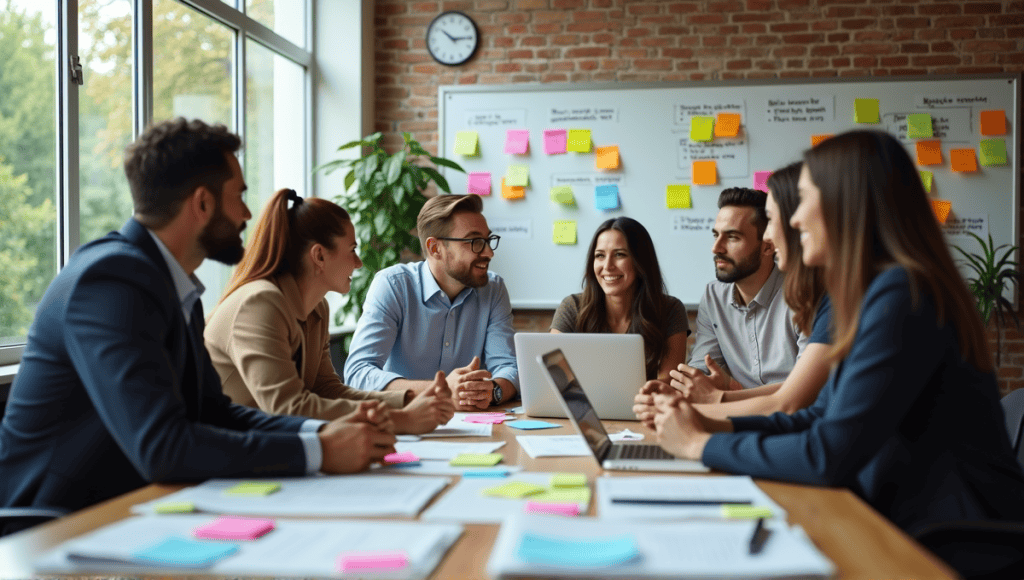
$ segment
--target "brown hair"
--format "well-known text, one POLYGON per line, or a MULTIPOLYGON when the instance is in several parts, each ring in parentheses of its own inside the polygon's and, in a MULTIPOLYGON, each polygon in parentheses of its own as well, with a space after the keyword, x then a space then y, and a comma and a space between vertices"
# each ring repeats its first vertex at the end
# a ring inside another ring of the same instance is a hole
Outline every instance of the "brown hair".
POLYGON ((837 359, 845 357, 852 347, 858 328, 861 302, 869 284, 882 269, 895 262, 908 272, 914 305, 919 304, 923 291, 934 301, 938 324, 951 323, 957 334, 962 357, 980 370, 990 372, 994 367, 986 336, 974 301, 957 269, 928 202, 918 171, 897 138, 883 132, 858 130, 831 137, 803 154, 810 178, 819 189, 831 264, 826 270, 826 283, 833 305, 834 342, 830 354, 837 359))
POLYGON ((471 194, 467 195, 450 195, 444 194, 428 199, 420 211, 417 218, 417 231, 421 245, 421 251, 426 255, 426 240, 430 237, 444 237, 449 235, 452 227, 451 218, 455 213, 464 211, 482 214, 483 210, 483 203, 480 196, 471 194))
POLYGON ((241 139, 221 124, 209 125, 199 120, 188 121, 181 117, 151 125, 125 149, 124 168, 131 190, 136 218, 147 227, 158 229, 170 222, 179 212, 182 204, 198 187, 205 186, 219 199, 224 182, 231 178, 231 169, 227 157, 240 149, 241 139))
POLYGON ((766 181, 772 196, 779 208, 779 215, 775 217, 781 226, 786 245, 787 269, 784 280, 784 294, 786 303, 793 312, 793 321, 804 334, 809 336, 813 329, 814 318, 824 293, 822 269, 818 267, 809 267, 803 264, 800 237, 800 232, 790 225, 790 220, 799 203, 798 187, 797 185, 803 162, 794 162, 772 173, 766 181))
POLYGON ((302 264, 302 256, 312 244, 318 243, 330 250, 334 250, 336 238, 345 235, 346 227, 352 227, 349 215, 344 209, 327 200, 316 198, 301 198, 292 189, 281 189, 275 193, 264 209, 250 236, 243 258, 235 270, 221 300, 246 283, 277 276, 283 273, 298 275, 302 264), (294 201, 292 208, 288 207, 288 200, 294 201))
POLYGON ((720 194, 718 201, 718 209, 728 206, 747 207, 754 209, 754 214, 751 221, 756 229, 758 239, 762 238, 768 222, 765 206, 767 196, 765 192, 748 188, 733 187, 723 190, 720 194))

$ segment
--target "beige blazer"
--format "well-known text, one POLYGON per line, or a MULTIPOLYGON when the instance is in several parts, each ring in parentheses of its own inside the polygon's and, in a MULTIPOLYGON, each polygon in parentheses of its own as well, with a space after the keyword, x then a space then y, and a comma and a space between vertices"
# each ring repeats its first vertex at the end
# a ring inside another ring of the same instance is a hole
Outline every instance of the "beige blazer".
POLYGON ((286 274, 276 278, 250 282, 237 289, 215 309, 205 328, 204 338, 214 366, 221 379, 224 391, 234 402, 276 414, 295 415, 327 420, 335 419, 356 410, 359 400, 378 399, 397 409, 404 405, 405 391, 361 391, 344 385, 332 365, 329 351, 328 308, 326 300, 321 301, 311 313, 300 312, 301 302, 297 285, 293 277, 286 274))

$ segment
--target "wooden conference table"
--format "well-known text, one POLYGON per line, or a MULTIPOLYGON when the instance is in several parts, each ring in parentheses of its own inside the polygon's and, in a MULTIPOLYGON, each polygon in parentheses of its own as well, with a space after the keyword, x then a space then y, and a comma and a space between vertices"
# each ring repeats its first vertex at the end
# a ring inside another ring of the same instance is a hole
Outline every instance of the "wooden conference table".
MULTIPOLYGON (((885 579, 914 580, 956 578, 955 573, 847 489, 822 488, 760 480, 757 484, 787 511, 790 523, 801 525, 820 550, 836 565, 839 579, 885 579)), ((112 522, 128 517, 132 505, 166 495, 187 486, 187 484, 155 484, 0 540, 0 578, 24 578, 32 576, 32 561, 62 542, 112 522)), ((526 471, 586 473, 593 488, 595 476, 637 475, 637 472, 606 472, 590 457, 531 458, 518 444, 514 436, 523 434, 566 435, 576 433, 566 420, 551 419, 564 427, 539 431, 519 431, 503 425, 494 425, 492 439, 505 441, 506 445, 499 450, 508 465, 521 465, 526 471)), ((444 579, 486 578, 485 568, 499 525, 467 524, 464 533, 435 571, 433 578, 444 579)), ((604 421, 608 431, 614 433, 626 428, 645 434, 645 442, 654 442, 654 436, 637 422, 604 421)), ((487 438, 459 437, 459 441, 483 441, 487 438)), ((649 474, 653 477, 680 474, 649 474)), ((589 515, 594 515, 594 500, 589 515)))

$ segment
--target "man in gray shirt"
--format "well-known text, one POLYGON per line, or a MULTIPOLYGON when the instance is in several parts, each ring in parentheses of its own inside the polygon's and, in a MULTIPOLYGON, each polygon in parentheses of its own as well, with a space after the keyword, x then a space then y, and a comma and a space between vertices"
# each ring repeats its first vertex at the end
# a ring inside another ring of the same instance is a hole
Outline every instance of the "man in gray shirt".
POLYGON ((672 385, 686 393, 714 388, 732 390, 780 383, 788 376, 807 341, 793 322, 791 312, 784 300, 783 275, 775 265, 773 244, 761 240, 768 221, 765 211, 766 193, 746 188, 729 188, 720 193, 718 205, 720 209, 713 231, 714 241, 712 248, 718 280, 708 283, 697 312, 695 344, 688 365, 680 365, 678 371, 672 371, 672 385))

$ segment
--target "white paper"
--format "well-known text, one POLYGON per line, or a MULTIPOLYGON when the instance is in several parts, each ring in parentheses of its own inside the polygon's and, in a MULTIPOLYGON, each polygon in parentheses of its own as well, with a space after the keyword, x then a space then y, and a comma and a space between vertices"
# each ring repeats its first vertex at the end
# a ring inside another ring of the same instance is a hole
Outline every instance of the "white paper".
POLYGON ((531 458, 548 457, 558 457, 591 456, 592 454, 581 435, 553 435, 551 436, 516 436, 519 445, 531 458))
POLYGON ((461 454, 467 453, 482 454, 492 453, 505 445, 505 441, 477 442, 456 442, 423 440, 415 442, 398 442, 394 445, 397 453, 411 452, 422 460, 450 460, 461 454))
MULTIPOLYGON (((483 496, 482 491, 487 488, 496 487, 514 481, 528 482, 548 487, 554 473, 522 472, 506 478, 463 478, 426 510, 421 514, 421 521, 436 521, 474 523, 500 523, 510 516, 524 511, 526 503, 530 500, 529 496, 519 499, 513 499, 496 496, 483 496)), ((589 508, 589 502, 578 504, 581 513, 586 513, 589 508)))
POLYGON ((685 499, 696 500, 729 499, 750 501, 752 506, 766 507, 772 510, 773 518, 785 520, 786 511, 756 485, 749 476, 731 476, 711 477, 689 476, 647 477, 640 476, 614 477, 597 477, 598 514, 602 519, 629 520, 660 520, 702 518, 719 519, 723 518, 721 506, 684 506, 629 504, 613 503, 613 498, 654 499, 685 499))
POLYGON ((502 464, 494 466, 451 466, 448 460, 421 460, 418 465, 409 465, 403 466, 397 465, 381 466, 376 464, 373 468, 376 473, 427 475, 461 475, 467 472, 481 472, 516 473, 522 471, 521 467, 502 464))
POLYGON ((466 416, 477 413, 455 413, 454 417, 445 425, 437 427, 434 431, 422 435, 423 438, 438 437, 472 436, 489 437, 492 435, 492 424, 465 423, 464 419, 466 416))

